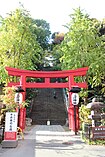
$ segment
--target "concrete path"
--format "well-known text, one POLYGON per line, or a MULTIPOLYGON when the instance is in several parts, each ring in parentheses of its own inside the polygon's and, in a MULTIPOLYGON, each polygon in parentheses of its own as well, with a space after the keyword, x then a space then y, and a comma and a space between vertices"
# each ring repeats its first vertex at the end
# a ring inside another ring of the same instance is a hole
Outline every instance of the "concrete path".
POLYGON ((39 125, 32 127, 33 128, 29 131, 25 131, 25 140, 19 139, 17 148, 5 148, 5 149, 0 146, 0 157, 9 157, 7 156, 14 157, 105 157, 105 146, 91 146, 84 143, 81 139, 80 135, 75 135, 69 131, 65 131, 62 126, 58 125, 49 125, 51 126, 43 125, 39 125))

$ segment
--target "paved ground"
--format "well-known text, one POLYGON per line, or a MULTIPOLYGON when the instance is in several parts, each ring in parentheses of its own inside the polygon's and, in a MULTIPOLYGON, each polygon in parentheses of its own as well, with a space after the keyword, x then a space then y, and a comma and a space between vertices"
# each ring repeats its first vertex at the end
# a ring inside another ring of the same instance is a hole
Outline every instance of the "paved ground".
POLYGON ((7 156, 14 157, 105 157, 105 146, 91 146, 84 143, 81 139, 80 135, 75 135, 69 131, 65 131, 60 125, 49 125, 51 126, 43 125, 38 125, 33 127, 32 127, 30 131, 26 131, 25 134, 25 139, 23 140, 19 139, 18 144, 19 145, 15 148, 5 148, 5 149, 0 146, 0 157, 9 157, 7 156))

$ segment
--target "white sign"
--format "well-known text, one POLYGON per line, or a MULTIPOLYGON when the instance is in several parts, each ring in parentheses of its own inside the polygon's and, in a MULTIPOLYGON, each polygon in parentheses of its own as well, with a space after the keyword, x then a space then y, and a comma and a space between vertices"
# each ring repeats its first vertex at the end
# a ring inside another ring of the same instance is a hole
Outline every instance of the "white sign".
POLYGON ((72 104, 74 105, 78 105, 79 101, 79 97, 78 93, 72 93, 71 98, 72 104))
POLYGON ((15 96, 15 102, 21 104, 23 100, 23 95, 20 93, 16 93, 15 96))
POLYGON ((18 120, 17 116, 18 116, 17 112, 6 112, 5 126, 5 132, 17 132, 17 118, 18 120))

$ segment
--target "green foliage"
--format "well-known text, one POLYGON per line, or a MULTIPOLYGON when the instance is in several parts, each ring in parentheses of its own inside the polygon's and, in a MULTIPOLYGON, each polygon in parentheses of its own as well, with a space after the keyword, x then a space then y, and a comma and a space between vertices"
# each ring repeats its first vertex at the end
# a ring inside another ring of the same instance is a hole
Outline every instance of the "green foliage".
POLYGON ((7 105, 6 106, 6 110, 12 111, 16 111, 16 108, 19 107, 21 108, 28 107, 28 106, 30 102, 31 101, 27 100, 23 101, 18 107, 18 103, 15 103, 15 99, 14 101, 15 97, 16 91, 15 93, 16 87, 14 86, 11 87, 4 87, 3 90, 4 93, 1 97, 3 104, 7 105))
POLYGON ((42 49, 37 40, 37 37, 35 33, 33 33, 37 26, 32 24, 34 23, 33 22, 28 12, 22 8, 23 9, 17 9, 13 12, 8 15, 5 19, 1 18, 0 35, 0 62, 1 82, 5 81, 6 79, 5 77, 7 76, 4 69, 5 69, 5 66, 8 66, 23 69, 27 69, 31 70, 36 68, 38 63, 42 62, 41 61, 41 57, 42 49), (34 65, 33 63, 34 60, 34 65))
POLYGON ((43 50, 38 53, 40 57, 39 62, 37 62, 37 65, 36 62, 33 58, 32 60, 34 65, 35 63, 37 66, 37 70, 41 70, 43 66, 45 57, 47 52, 46 50, 50 49, 49 48, 49 44, 50 46, 49 42, 50 34, 51 34, 50 29, 49 22, 48 24, 45 20, 41 19, 42 20, 38 19, 35 19, 37 20, 32 19, 33 26, 36 26, 33 31, 33 35, 34 34, 36 35, 36 39, 41 47, 42 49, 43 50))
POLYGON ((105 145, 105 140, 97 140, 93 141, 89 141, 89 144, 92 145, 105 145))
POLYGON ((65 34, 64 33, 54 32, 52 35, 52 43, 51 47, 53 58, 53 66, 54 70, 61 70, 61 64, 60 59, 62 56, 61 50, 61 46, 60 46, 62 41, 64 40, 64 36, 65 34))
POLYGON ((5 104, 6 105, 6 109, 10 110, 11 111, 15 111, 16 110, 16 106, 17 108, 18 106, 17 102, 16 104, 14 100, 15 96, 15 87, 14 86, 12 87, 4 87, 3 92, 4 90, 4 95, 1 96, 3 97, 1 97, 4 105, 5 104))
POLYGON ((104 139, 102 140, 95 140, 89 139, 82 135, 82 138, 86 144, 93 145, 101 145, 99 146, 104 145, 105 147, 105 140, 104 139))
POLYGON ((81 107, 79 109, 79 115, 81 123, 85 122, 86 123, 91 124, 91 120, 88 119, 88 115, 89 116, 91 111, 89 110, 91 109, 86 108, 86 106, 85 105, 81 105, 81 107))
POLYGON ((54 60, 53 58, 53 68, 56 70, 61 70, 61 64, 59 58, 60 60, 61 56, 60 45, 56 44, 58 45, 55 45, 54 49, 53 47, 53 52, 52 52, 54 60))
POLYGON ((7 78, 8 76, 4 66, 2 65, 0 65, 0 84, 3 83, 7 82, 7 78))
POLYGON ((33 33, 36 34, 37 40, 40 45, 43 49, 44 50, 48 49, 49 45, 49 40, 51 32, 50 33, 50 29, 49 22, 48 24, 45 20, 41 19, 42 20, 39 19, 35 19, 37 20, 33 20, 33 24, 34 24, 38 27, 35 28, 33 33))
POLYGON ((25 108, 29 106, 30 101, 28 100, 26 100, 22 102, 20 106, 20 108, 25 108))
POLYGON ((45 49, 48 49, 48 45, 50 34, 50 27, 48 23, 44 20, 35 20, 31 18, 29 13, 27 10, 26 11, 22 5, 21 7, 12 12, 9 13, 6 18, 4 18, 0 17, 0 24, 1 22, 0 29, 0 75, 1 73, 0 83, 4 83, 7 82, 7 74, 5 69, 5 65, 6 66, 23 69, 33 70, 40 69, 40 65, 43 64, 43 59, 45 55, 45 49))
POLYGON ((68 25, 69 30, 66 35, 65 34, 64 40, 61 44, 60 49, 62 53, 62 55, 60 59, 62 65, 62 69, 74 69, 82 67, 89 67, 89 69, 87 77, 87 81, 94 87, 100 85, 103 77, 104 77, 105 65, 104 67, 105 59, 104 46, 103 37, 101 36, 99 36, 99 28, 100 24, 97 20, 91 19, 90 19, 88 15, 82 12, 80 8, 77 8, 74 12, 70 17, 71 19, 69 24, 68 25))

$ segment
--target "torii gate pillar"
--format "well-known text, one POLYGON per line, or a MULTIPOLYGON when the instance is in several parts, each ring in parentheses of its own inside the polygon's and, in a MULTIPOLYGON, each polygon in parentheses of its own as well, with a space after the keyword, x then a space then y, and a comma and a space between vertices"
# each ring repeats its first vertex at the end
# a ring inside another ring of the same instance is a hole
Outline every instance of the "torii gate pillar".
POLYGON ((79 113, 79 109, 78 105, 74 107, 74 104, 73 106, 71 98, 72 92, 70 92, 70 91, 72 88, 72 87, 87 88, 87 86, 86 82, 82 82, 78 83, 75 82, 75 77, 73 76, 85 76, 86 72, 85 70, 83 74, 83 71, 79 72, 75 73, 77 74, 71 75, 68 77, 69 81, 68 80, 69 84, 68 92, 69 90, 68 97, 69 103, 68 114, 69 128, 69 129, 75 132, 75 133, 78 132, 78 131, 80 127, 79 113), (76 116, 76 121, 75 123, 75 118, 76 116), (75 116, 74 114, 75 114, 77 115, 75 116), (75 112, 74 111, 75 109, 75 112))

